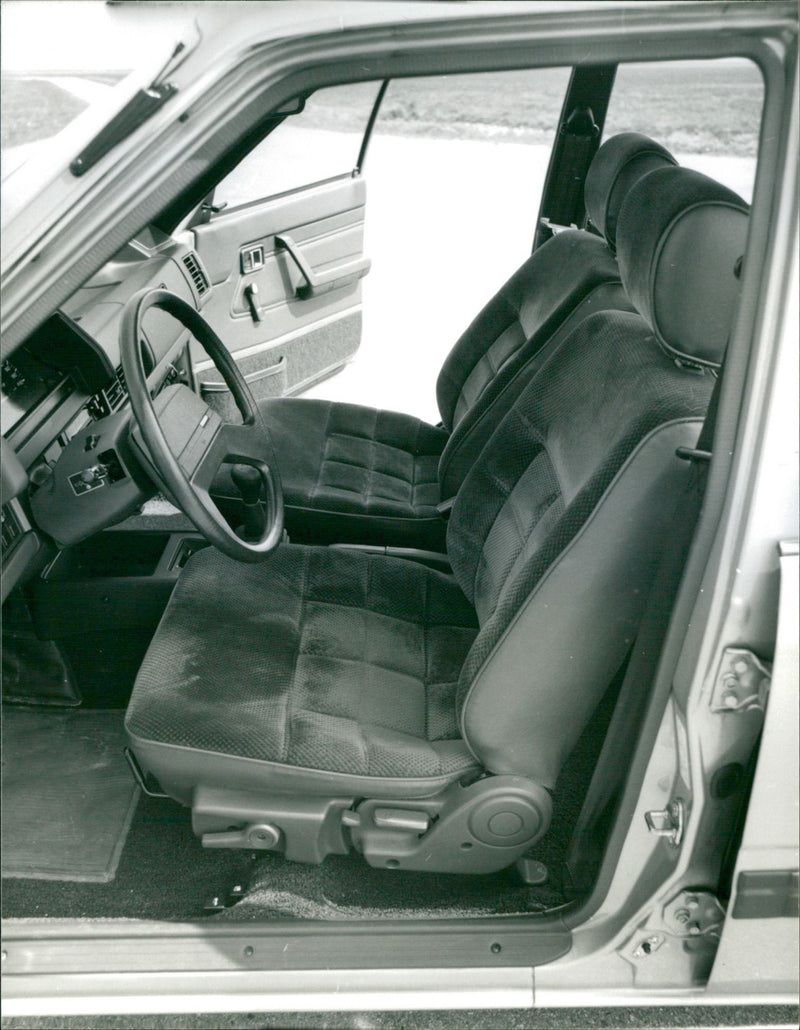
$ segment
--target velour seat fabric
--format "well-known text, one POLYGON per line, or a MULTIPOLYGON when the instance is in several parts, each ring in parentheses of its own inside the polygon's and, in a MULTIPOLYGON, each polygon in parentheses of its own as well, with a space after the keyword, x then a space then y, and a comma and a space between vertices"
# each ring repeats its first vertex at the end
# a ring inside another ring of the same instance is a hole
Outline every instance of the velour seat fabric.
MULTIPOLYGON (((181 577, 140 673, 127 721, 139 737, 210 752, 232 753, 251 759, 356 777, 360 788, 396 778, 419 780, 426 792, 478 766, 459 735, 454 699, 459 673, 478 629, 475 613, 453 578, 416 563, 344 549, 284 545, 264 564, 242 567, 209 548, 192 558, 190 573, 181 577)), ((319 783, 329 790, 329 779, 322 777, 319 783)))
POLYGON ((631 646, 673 513, 690 469, 675 450, 696 444, 735 309, 748 220, 745 202, 699 173, 667 167, 650 172, 632 188, 620 211, 617 240, 624 280, 646 314, 606 311, 585 318, 524 388, 464 480, 448 522, 447 547, 452 577, 406 560, 339 548, 282 545, 262 564, 245 567, 207 549, 189 559, 137 677, 125 723, 133 751, 171 795, 189 804, 198 785, 262 792, 409 799, 429 796, 450 782, 480 772, 521 776, 552 790, 568 754, 631 646))
POLYGON ((289 507, 286 524, 293 538, 374 543, 408 539, 404 530, 410 523, 416 527, 410 541, 417 545, 441 549, 444 523, 436 506, 440 498, 437 471, 441 453, 448 437, 444 430, 410 416, 351 404, 319 400, 287 398, 261 408, 279 464, 285 504, 289 507))
MULTIPOLYGON (((662 146, 639 134, 625 133, 608 140, 599 150, 587 176, 586 197, 590 220, 604 237, 582 230, 563 231, 537 249, 489 302, 456 343, 442 366, 436 390, 442 425, 435 427, 409 415, 340 403, 281 397, 261 402, 260 409, 271 438, 283 485, 287 527, 293 539, 311 542, 344 541, 424 547, 443 550, 446 526, 437 505, 454 497, 492 432, 539 366, 579 321, 600 309, 633 310, 620 285, 618 268, 613 253, 619 208, 633 182, 657 165, 674 165, 674 159, 662 146)), ((222 470, 214 486, 215 497, 237 498, 228 471, 222 470)))

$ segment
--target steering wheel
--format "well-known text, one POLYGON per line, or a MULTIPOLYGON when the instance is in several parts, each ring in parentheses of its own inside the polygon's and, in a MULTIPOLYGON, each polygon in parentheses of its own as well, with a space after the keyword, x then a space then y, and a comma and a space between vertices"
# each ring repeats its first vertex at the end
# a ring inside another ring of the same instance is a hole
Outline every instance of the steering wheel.
POLYGON ((274 462, 269 436, 251 392, 230 353, 203 317, 181 298, 165 289, 145 289, 137 293, 127 303, 121 320, 120 343, 122 366, 137 427, 131 433, 132 439, 149 458, 159 478, 200 533, 214 546, 230 557, 245 562, 263 561, 281 540, 283 531, 283 501, 279 474, 274 462), (142 320, 146 312, 153 307, 169 313, 194 336, 208 354, 230 390, 243 419, 243 425, 227 423, 195 393, 182 383, 165 387, 153 401, 147 382, 140 345, 142 320), (249 464, 259 472, 267 509, 266 525, 260 539, 250 542, 240 538, 230 527, 211 498, 209 490, 219 467, 225 462, 249 464))

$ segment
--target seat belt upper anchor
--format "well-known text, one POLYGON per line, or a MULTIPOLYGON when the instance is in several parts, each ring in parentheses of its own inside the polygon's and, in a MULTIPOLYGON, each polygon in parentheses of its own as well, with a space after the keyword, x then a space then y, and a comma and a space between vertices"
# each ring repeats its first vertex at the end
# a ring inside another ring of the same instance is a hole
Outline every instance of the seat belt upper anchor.
POLYGON ((712 455, 710 451, 703 450, 696 448, 681 446, 676 449, 676 456, 681 460, 698 463, 705 463, 710 462, 712 455))

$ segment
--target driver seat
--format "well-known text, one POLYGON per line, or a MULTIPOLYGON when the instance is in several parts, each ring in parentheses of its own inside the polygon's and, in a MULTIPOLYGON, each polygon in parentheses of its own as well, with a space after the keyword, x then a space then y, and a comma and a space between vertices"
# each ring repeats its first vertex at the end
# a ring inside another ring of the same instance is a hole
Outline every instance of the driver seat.
POLYGON ((744 252, 749 209, 736 195, 696 172, 668 166, 649 173, 633 187, 620 213, 617 237, 623 283, 640 313, 596 312, 576 327, 531 380, 493 435, 456 497, 446 537, 452 575, 411 561, 344 548, 282 544, 260 565, 240 565, 209 548, 193 556, 181 576, 140 670, 125 720, 132 752, 169 795, 192 808, 194 830, 208 847, 268 848, 309 863, 356 846, 373 866, 485 874, 511 864, 547 830, 558 772, 631 646, 674 509, 691 467, 675 453, 697 441, 738 298, 737 261, 744 252))

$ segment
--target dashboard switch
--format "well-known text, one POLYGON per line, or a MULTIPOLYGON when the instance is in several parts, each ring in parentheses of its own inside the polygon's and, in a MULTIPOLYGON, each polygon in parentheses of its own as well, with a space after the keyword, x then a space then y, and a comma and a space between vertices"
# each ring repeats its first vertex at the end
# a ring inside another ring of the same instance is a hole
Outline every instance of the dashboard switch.
POLYGON ((29 473, 30 482, 37 488, 43 486, 53 475, 53 470, 50 465, 43 461, 35 466, 29 473))
POLYGON ((75 472, 68 478, 73 491, 77 495, 81 495, 99 488, 105 485, 107 475, 107 471, 105 467, 101 465, 97 465, 75 472))

